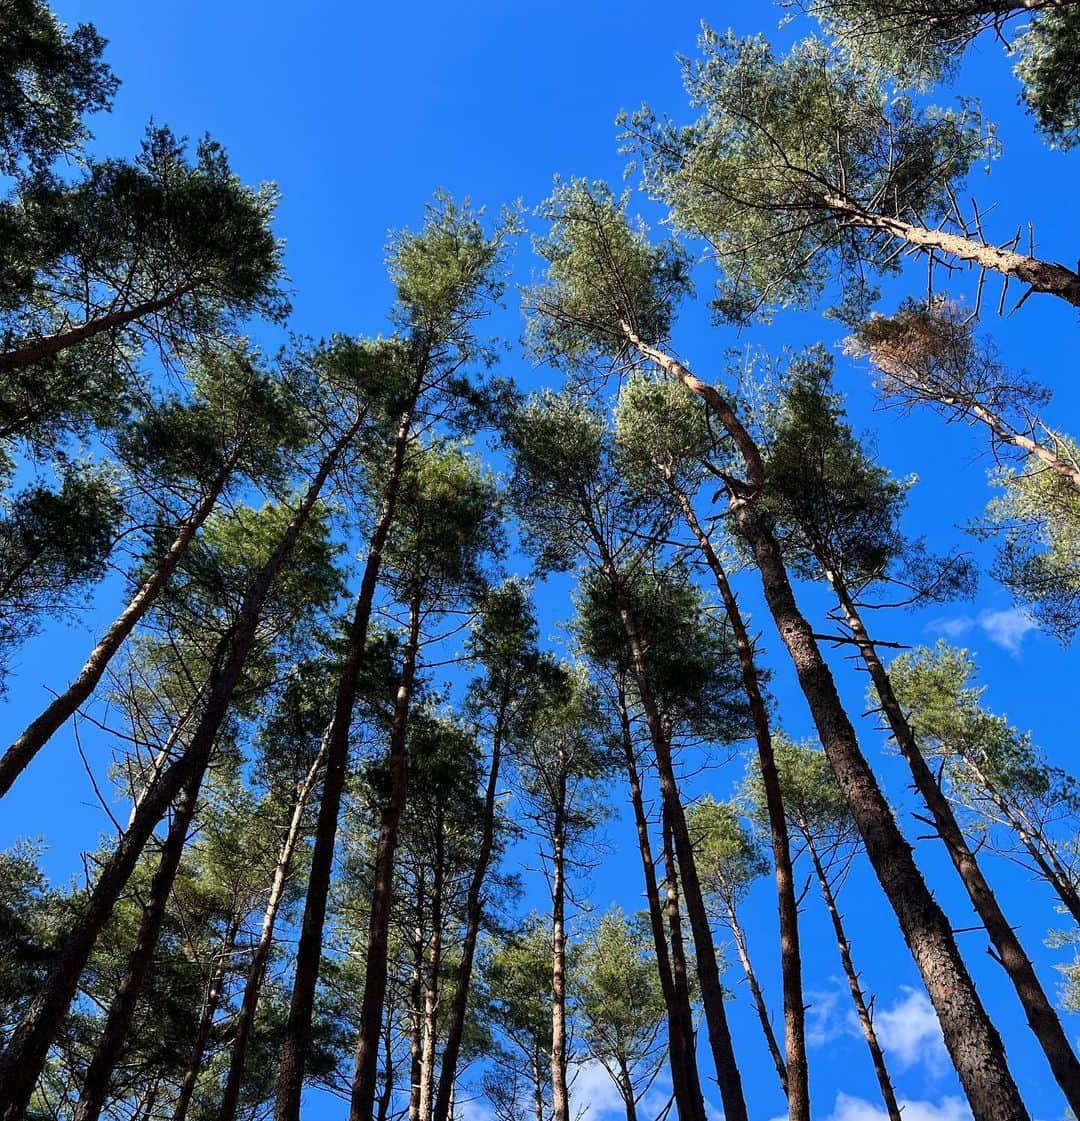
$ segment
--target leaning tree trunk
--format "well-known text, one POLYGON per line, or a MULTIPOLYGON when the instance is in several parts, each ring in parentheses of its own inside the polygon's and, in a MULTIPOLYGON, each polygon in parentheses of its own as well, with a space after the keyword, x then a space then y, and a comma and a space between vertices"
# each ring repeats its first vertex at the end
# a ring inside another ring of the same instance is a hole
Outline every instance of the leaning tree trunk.
POLYGON ((433 1112, 433 1121, 448 1121, 451 1116, 451 1100, 456 1079, 458 1059, 465 1026, 475 953, 483 910, 482 892, 494 845, 499 777, 505 721, 510 704, 509 687, 502 694, 492 740, 492 754, 485 793, 481 839, 467 894, 465 908, 465 932, 457 971, 433 1112))
POLYGON ((284 896, 293 857, 300 839, 305 813, 325 760, 326 745, 324 740, 304 780, 299 784, 290 822, 279 852, 258 938, 249 968, 241 1004, 233 1029, 233 1043, 228 1072, 218 1113, 218 1121, 235 1121, 241 1092, 247 1051, 272 947, 277 918, 284 896))
POLYGON ((167 585, 198 531, 214 509, 239 457, 238 449, 231 456, 211 484, 202 501, 181 526, 176 537, 120 615, 114 620, 93 650, 76 678, 62 693, 58 694, 24 730, 0 758, 0 798, 4 795, 36 754, 91 695, 103 676, 112 658, 167 585))
POLYGON ((685 985, 677 989, 664 926, 664 914, 659 893, 640 781, 624 692, 620 685, 618 700, 622 739, 641 858, 643 867, 650 921, 659 978, 667 1016, 669 1062, 678 1121, 705 1121, 705 1112, 695 1051, 693 1018, 688 991, 685 985))
POLYGON ((753 969, 745 936, 734 906, 727 905, 727 921, 731 930, 737 953, 749 986, 756 1013, 760 1022, 769 1052, 777 1072, 783 1093, 788 1094, 788 1072, 773 1029, 768 1010, 760 984, 753 969))
POLYGON ((897 918, 942 1026, 944 1041, 977 1121, 1030 1121, 1008 1066, 1002 1041, 983 1005, 960 954, 948 918, 931 894, 861 748, 810 626, 798 608, 776 538, 754 505, 766 478, 759 449, 716 388, 704 384, 673 357, 646 344, 627 326, 627 340, 690 390, 703 398, 733 439, 747 467, 747 482, 730 484, 730 509, 735 530, 748 544, 758 568, 767 605, 790 656, 832 770, 860 832, 871 863, 897 918))
POLYGON ((413 381, 392 449, 381 504, 372 535, 335 696, 333 715, 326 732, 326 770, 316 827, 305 906, 301 923, 290 1008, 280 1055, 274 1115, 275 1121, 299 1121, 306 1055, 310 1043, 316 986, 321 962, 323 934, 341 804, 349 755, 349 735, 358 687, 358 677, 366 650, 368 629, 384 551, 394 517, 400 483, 422 379, 421 374, 413 381))
POLYGON ((916 786, 931 813, 936 831, 942 840, 993 945, 996 958, 1014 986, 1030 1026, 1046 1056, 1054 1076, 1074 1114, 1080 1115, 1080 1063, 1017 935, 1006 918, 938 782, 921 751, 912 728, 892 688, 892 682, 879 657, 849 591, 837 575, 826 569, 826 575, 836 594, 847 625, 857 645, 876 692, 892 736, 911 771, 916 786))
POLYGON ((566 1002, 565 867, 567 779, 567 762, 564 744, 560 739, 559 750, 559 770, 555 780, 557 788, 552 827, 552 986, 551 1014, 552 1032, 550 1059, 552 1086, 552 1121, 570 1121, 567 1079, 566 1002))
MULTIPOLYGON (((387 980, 387 956, 395 856, 401 819, 407 796, 407 767, 406 734, 419 647, 421 617, 420 588, 414 588, 411 598, 409 631, 391 729, 389 760, 389 795, 383 811, 376 851, 366 957, 366 974, 360 1013, 356 1058, 350 1105, 350 1121, 371 1121, 374 1105, 378 1048, 387 980)), ((299 1121, 280 1117, 277 1121, 299 1121)))
MULTIPOLYGON (((754 727, 759 767, 768 815, 778 901, 785 1031, 785 1062, 778 1062, 777 1067, 787 1097, 790 1121, 810 1121, 810 1107, 805 1029, 805 1003, 803 991, 798 906, 786 816, 773 747, 769 717, 762 693, 753 646, 738 603, 721 562, 699 521, 688 497, 677 485, 672 474, 661 466, 669 488, 679 503, 687 523, 714 577, 735 641, 742 681, 754 727)), ((765 1033, 770 1044, 775 1045, 770 1024, 765 1033)))
POLYGON ((55 334, 25 343, 14 350, 0 354, 0 373, 6 374, 41 362, 102 333, 119 328, 168 308, 199 286, 199 281, 190 281, 160 296, 125 309, 99 316, 55 334))
POLYGON ((938 229, 931 229, 885 214, 868 211, 848 198, 827 194, 822 196, 821 203, 850 225, 876 231, 905 242, 926 253, 937 253, 977 267, 983 270, 994 271, 1027 284, 1034 291, 1052 294, 1076 306, 1080 306, 1080 275, 1068 267, 938 229))
POLYGON ((105 1104, 115 1067, 130 1033, 137 1003, 154 958, 168 903, 186 844, 205 768, 203 766, 187 784, 176 807, 143 910, 134 946, 128 957, 123 977, 107 1013, 105 1024, 86 1072, 74 1117, 76 1121, 97 1121, 105 1104))
POLYGON ((842 966, 865 1040, 869 1049, 876 1077, 890 1121, 902 1121, 901 1113, 882 1050, 874 1029, 871 1011, 864 996, 852 958, 850 944, 826 869, 814 843, 810 829, 804 825, 802 830, 824 900, 828 909, 840 955, 842 966))
POLYGON ((43 1067, 50 1045, 60 1030, 97 937, 108 920, 155 828, 186 784, 202 774, 256 638, 258 624, 270 588, 309 519, 322 488, 349 443, 355 438, 363 418, 358 417, 327 453, 273 553, 248 588, 232 630, 222 640, 214 660, 222 666, 211 675, 202 716, 184 753, 160 774, 142 800, 132 822, 101 869, 98 879, 77 921, 60 946, 47 977, 10 1038, 0 1061, 0 1120, 21 1121, 43 1067))
POLYGON ((747 1121, 746 1105, 724 1006, 724 997, 713 939, 672 759, 670 747, 649 681, 644 642, 622 590, 619 576, 609 558, 605 558, 605 574, 613 590, 658 769, 664 813, 671 829, 683 890, 683 895, 696 951, 697 969, 708 1030, 726 1121, 747 1121))

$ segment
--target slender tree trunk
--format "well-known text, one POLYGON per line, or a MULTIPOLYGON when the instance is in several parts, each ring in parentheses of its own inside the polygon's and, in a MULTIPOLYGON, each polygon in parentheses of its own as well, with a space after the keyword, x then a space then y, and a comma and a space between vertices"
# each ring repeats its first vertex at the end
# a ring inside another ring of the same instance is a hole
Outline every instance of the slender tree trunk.
POLYGON ((775 536, 755 508, 754 500, 766 480, 759 449, 713 386, 701 391, 702 383, 671 356, 646 344, 628 327, 627 340, 685 386, 702 397, 733 438, 747 467, 746 483, 730 482, 730 508, 735 529, 752 550, 768 607, 791 658, 829 762, 862 837, 870 861, 893 909, 941 1024, 946 1047, 962 1083, 976 1121, 1030 1121, 1007 1064, 1002 1041, 984 1007, 959 952, 948 918, 931 894, 860 746, 809 623, 799 611, 775 536))
POLYGON ((694 941, 701 995, 726 1121, 747 1121, 747 1111, 724 1005, 724 998, 710 923, 705 905, 668 742, 648 677, 643 641, 621 587, 620 576, 607 558, 604 572, 612 586, 631 658, 635 678, 658 768, 664 812, 671 829, 680 872, 687 913, 694 941))
POLYGON ((445 839, 442 807, 440 802, 436 811, 433 879, 431 897, 431 931, 429 939, 427 970, 424 988, 424 1001, 423 1046, 421 1060, 419 1112, 421 1121, 431 1121, 435 1080, 436 1047, 438 1035, 437 1015, 439 1004, 439 988, 442 954, 443 899, 445 870, 445 839))
POLYGON ((679 892, 679 878, 670 822, 665 806, 662 810, 662 849, 664 864, 664 878, 666 897, 666 913, 671 952, 671 962, 674 999, 679 1007, 687 1009, 688 1032, 687 1047, 692 1051, 696 1044, 695 1035, 690 1011, 691 1005, 688 969, 683 936, 679 892))
POLYGON ((634 1088, 629 1069, 624 1059, 620 1058, 619 1063, 619 1075, 618 1082, 625 1109, 626 1121, 637 1121, 636 1099, 634 1093, 634 1088))
POLYGON ((204 1057, 214 1025, 214 1020, 222 999, 230 958, 234 951, 236 938, 241 919, 237 914, 230 922, 211 976, 195 1038, 193 1042, 188 1064, 172 1115, 172 1121, 185 1121, 203 1065, 204 1057))
POLYGON ((734 943, 748 983, 757 1015, 760 1021, 770 1055, 776 1068, 782 1089, 786 1096, 788 1091, 788 1080, 785 1062, 774 1033, 765 1000, 750 959, 745 935, 733 906, 727 906, 728 924, 732 932, 734 943))
POLYGON ((189 782, 182 793, 165 841, 142 914, 134 946, 128 957, 124 975, 108 1011, 105 1024, 84 1078, 79 1103, 74 1115, 75 1121, 97 1121, 105 1104, 115 1067, 130 1033, 139 996, 152 966, 168 903, 186 844, 205 770, 204 766, 189 782))
POLYGON ((677 995, 664 925, 664 917, 651 849, 647 817, 645 812, 625 696, 620 685, 618 699, 622 739, 645 882, 650 922, 662 994, 667 1015, 669 1061, 678 1121, 704 1121, 705 1113, 694 1045, 693 1018, 687 991, 677 995))
POLYGON ((231 632, 223 637, 214 660, 222 666, 211 674, 202 716, 184 753, 159 775, 143 799, 129 829, 124 832, 103 868, 77 921, 62 943, 46 978, 11 1037, 0 1061, 0 1120, 21 1121, 53 1040, 59 1031, 96 940, 114 908, 156 826, 186 784, 205 770, 217 734, 226 716, 247 659, 255 643, 257 627, 270 588, 306 524, 330 473, 358 432, 362 420, 359 416, 327 454, 273 553, 249 587, 231 632))
POLYGON ((1054 1076, 1073 1112, 1080 1116, 1080 1063, 1023 947, 1004 914, 971 849, 949 803, 921 751, 912 728, 894 692, 891 681, 847 588, 836 575, 826 569, 826 575, 836 594, 847 625, 856 642, 875 689, 892 736, 911 771, 916 786, 931 813, 936 830, 942 840, 993 945, 996 957, 1016 990, 1031 1029, 1045 1053, 1054 1076))
POLYGON ((540 1071, 541 1067, 541 1061, 539 1052, 535 1050, 532 1059, 532 1069, 534 1092, 534 1107, 535 1121, 545 1121, 542 1082, 540 1071))
MULTIPOLYGON (((389 796, 383 811, 376 853, 366 961, 367 965, 356 1053, 356 1062, 350 1106, 350 1121, 371 1121, 374 1105, 378 1045, 387 980, 387 956, 394 864, 400 823, 407 797, 407 767, 406 734, 419 645, 421 616, 420 591, 418 587, 412 593, 409 630, 391 730, 389 768, 389 796)), ((299 1121, 295 1117, 277 1121, 299 1121)))
POLYGON ((554 807, 552 842, 552 1037, 550 1057, 552 1089, 553 1121, 570 1121, 567 1080, 566 1013, 565 871, 567 772, 567 763, 564 745, 560 739, 559 752, 559 770, 555 779, 557 794, 554 807))
POLYGON ((308 886, 298 943, 291 1004, 280 1055, 274 1121, 299 1121, 306 1055, 310 1043, 315 994, 322 952, 323 933, 340 809, 348 763, 350 730, 358 685, 358 677, 366 649, 369 623, 384 550, 391 529, 416 406, 424 377, 420 372, 412 384, 391 453, 380 509, 374 526, 335 697, 334 712, 326 733, 326 773, 316 826, 308 886))
POLYGON ((423 996, 424 901, 425 895, 423 876, 419 874, 418 883, 415 936, 413 943, 413 961, 411 981, 409 992, 410 998, 409 1016, 410 1020, 410 1090, 408 1108, 408 1121, 420 1121, 420 1092, 422 1072, 423 1028, 422 1000, 423 996))
POLYGON ((284 896, 293 857, 300 840, 306 809, 325 762, 326 746, 324 739, 304 780, 299 784, 290 822, 280 849, 258 938, 248 972, 240 1008, 234 1026, 234 1037, 228 1072, 218 1114, 218 1121, 235 1121, 241 1092, 247 1051, 272 947, 277 918, 284 896))
POLYGON ((505 722, 510 702, 509 687, 502 694, 492 741, 492 754, 485 793, 482 830, 479 849, 468 889, 465 908, 466 924, 460 960, 457 972, 433 1113, 433 1121, 450 1121, 450 1104, 457 1073, 457 1066, 465 1024, 476 947, 482 915, 482 891, 494 844, 499 776, 505 722))
POLYGON ((393 1049, 393 1027, 392 1010, 388 1009, 383 1031, 383 1088, 378 1100, 377 1107, 376 1121, 387 1121, 392 1103, 395 1080, 395 1067, 393 1049))
POLYGON ((834 195, 823 195, 821 203, 849 225, 878 231, 903 241, 925 252, 934 252, 987 270, 994 271, 1028 284, 1032 290, 1057 296, 1076 306, 1080 306, 1080 274, 1065 266, 940 230, 926 228, 888 215, 867 211, 849 199, 834 195))
POLYGON ((75 680, 34 719, 0 758, 0 798, 4 795, 36 754, 91 695, 103 676, 112 658, 166 586, 201 526, 213 510, 240 456, 236 450, 215 478, 202 501, 182 525, 174 540, 125 608, 109 627, 90 655, 75 680))
POLYGON ((23 345, 14 350, 0 355, 0 373, 9 373, 40 362, 106 331, 118 328, 166 309, 199 286, 199 281, 190 281, 157 298, 148 300, 129 308, 112 312, 89 320, 77 326, 23 345))
POLYGON ((204 689, 199 689, 174 724, 165 742, 155 756, 150 765, 149 772, 137 793, 132 785, 132 806, 126 827, 131 828, 141 805, 147 794, 153 787, 163 769, 169 760, 189 723, 199 709, 204 689))
POLYGON ((873 1024, 871 1011, 864 996, 852 959, 850 946, 829 878, 811 835, 809 828, 804 828, 803 832, 823 897, 830 915, 841 959, 843 969, 864 1037, 870 1053, 875 1073, 890 1121, 902 1121, 900 1109, 882 1051, 873 1024))
MULTIPOLYGON (((756 747, 768 815, 778 903, 784 1009, 786 1061, 781 1080, 787 1095, 790 1121, 810 1121, 810 1107, 805 1028, 805 1001, 803 992, 798 907, 787 822, 773 748, 769 717, 762 693, 754 651, 738 602, 719 557, 697 518, 690 499, 676 484, 670 472, 665 473, 668 485, 683 511, 684 517, 714 577, 735 641, 743 685, 754 726, 756 747)), ((767 1036, 772 1037, 771 1024, 767 1036)))

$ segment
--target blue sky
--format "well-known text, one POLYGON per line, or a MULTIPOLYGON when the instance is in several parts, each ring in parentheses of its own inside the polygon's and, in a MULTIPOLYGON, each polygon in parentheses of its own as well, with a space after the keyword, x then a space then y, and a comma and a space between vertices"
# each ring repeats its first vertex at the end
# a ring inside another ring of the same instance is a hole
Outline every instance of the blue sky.
MULTIPOLYGON (((68 23, 91 19, 110 42, 106 55, 123 82, 112 114, 94 121, 98 151, 130 156, 150 117, 194 138, 207 131, 225 145, 240 176, 248 181, 275 180, 283 195, 277 223, 294 292, 293 331, 315 335, 382 331, 391 294, 382 263, 388 230, 418 223, 436 186, 494 209, 521 197, 530 209, 547 194, 553 173, 621 179, 614 115, 644 101, 679 118, 687 116, 675 54, 693 54, 700 19, 788 42, 796 29, 777 30, 781 10, 763 2, 702 7, 700 1, 567 3, 359 4, 330 0, 302 7, 273 0, 161 5, 125 0, 94 4, 65 1, 53 5, 68 23)), ((1006 711, 1065 766, 1073 754, 1075 656, 1027 624, 987 576, 974 602, 882 621, 882 637, 922 643, 942 633, 976 651, 994 708, 1006 711)), ((988 173, 976 171, 970 188, 1001 241, 1030 219, 1041 255, 1070 262, 1076 252, 1077 159, 1042 147, 1016 103, 1016 87, 999 47, 989 41, 969 59, 957 85, 997 120, 1004 153, 988 173)), ((858 964, 874 992, 902 1097, 929 1105, 907 1111, 908 1121, 962 1121, 958 1086, 946 1067, 918 980, 880 891, 863 869, 855 870, 842 895, 858 964)), ((910 528, 940 547, 960 543, 986 562, 990 555, 957 528, 979 514, 988 496, 982 435, 921 415, 876 412, 867 373, 840 363, 839 379, 857 422, 875 430, 881 458, 898 474, 920 476, 911 500, 910 528)), ((812 1086, 819 1116, 834 1121, 871 1121, 875 1090, 863 1043, 850 1030, 835 949, 814 892, 806 899, 807 983, 813 1002, 812 1086)), ((79 856, 107 826, 66 731, 22 780, 0 820, 0 844, 24 835, 45 835, 50 872, 59 879, 82 868, 79 856)), ((986 318, 1004 357, 1056 390, 1049 416, 1068 429, 1078 405, 1075 310, 1049 297, 1034 297, 1011 319, 986 318)), ((1011 992, 976 934, 960 935, 1036 1118, 1054 1121, 1064 1110, 1011 992)), ((25 652, 3 709, 12 730, 82 661, 96 620, 116 607, 105 601, 87 617, 50 630, 25 652)), ((816 315, 784 314, 771 327, 742 334, 711 328, 701 307, 687 310, 676 331, 677 345, 703 377, 717 376, 727 346, 837 344, 838 330, 816 315)), ((1045 951, 1041 940, 1057 919, 1045 893, 1015 869, 993 862, 990 873, 1051 989, 1062 951, 1045 951)), ((769 1121, 783 1110, 744 987, 732 969, 734 1031, 755 1121, 769 1121)), ((744 576, 741 592, 763 631, 781 716, 792 734, 808 734, 809 722, 754 594, 753 581, 744 576)), ((591 896, 600 908, 616 898, 629 910, 640 906, 639 872, 633 852, 623 844, 592 877, 591 896)), ((768 993, 778 996, 772 896, 763 883, 752 896, 745 920, 768 993)), ((869 720, 863 720, 864 741, 913 837, 922 830, 906 811, 910 801, 902 770, 869 720)), ((941 857, 924 843, 919 858, 960 928, 972 925, 941 857)), ((839 654, 833 660, 854 713, 863 712, 863 680, 839 654)), ((513 290, 492 328, 514 344, 523 325, 513 290)), ((504 369, 531 386, 551 376, 533 369, 515 346, 504 369)), ((924 282, 919 264, 886 294, 886 311, 924 282)), ((578 1096, 596 1096, 596 1116, 606 1115, 601 1087, 585 1072, 578 1096)), ((728 769, 698 780, 723 796, 737 776, 728 769)), ((536 264, 523 243, 514 264, 516 280, 526 282, 536 264)), ((563 598, 541 605, 547 628, 570 612, 563 598)), ((339 1103, 313 1100, 312 1121, 342 1115, 339 1103)), ((806 603, 819 613, 825 598, 811 591, 806 603)))

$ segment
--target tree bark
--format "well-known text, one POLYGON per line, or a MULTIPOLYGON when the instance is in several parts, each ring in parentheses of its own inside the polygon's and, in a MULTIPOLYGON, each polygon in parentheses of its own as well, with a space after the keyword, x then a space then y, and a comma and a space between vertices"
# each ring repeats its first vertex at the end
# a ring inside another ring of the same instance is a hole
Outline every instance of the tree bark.
POLYGON ((559 750, 559 771, 555 777, 556 791, 552 830, 552 998, 551 1006, 552 1036, 550 1059, 552 1086, 552 1121, 570 1121, 567 1079, 566 1016, 565 862, 567 778, 567 761, 564 746, 560 739, 559 750))
POLYGON ((299 1121, 306 1055, 310 1040, 315 994, 321 960, 323 933, 340 809, 349 757, 349 734, 356 698, 358 677, 366 649, 369 623, 384 550, 391 528, 416 405, 424 377, 421 372, 413 381, 391 452, 388 475, 370 543, 343 664, 336 691, 333 715, 326 732, 326 770, 316 827, 307 892, 298 945, 290 1009, 281 1050, 274 1116, 275 1121, 299 1121))
MULTIPOLYGON (((755 731, 755 740, 768 816, 778 902, 784 1011, 786 1063, 777 1065, 787 1097, 790 1121, 811 1121, 805 1029, 805 1001, 803 992, 798 907, 787 822, 773 748, 769 718, 762 692, 753 646, 738 603, 720 559, 697 518, 692 504, 668 472, 665 477, 682 510, 686 521, 714 577, 735 641, 742 681, 755 731)), ((766 1037, 772 1037, 771 1024, 766 1037)))
POLYGON ((880 659, 850 593, 836 574, 825 568, 825 573, 839 601, 846 624, 855 640, 878 697, 893 738, 910 769, 914 782, 931 814, 936 829, 966 889, 974 909, 984 925, 995 951, 995 957, 1013 984, 1031 1028, 1047 1058, 1053 1074, 1072 1111, 1080 1116, 1080 1064, 1060 1021, 1037 976, 1029 958, 1003 912, 973 853, 950 805, 920 749, 913 730, 893 690, 891 680, 880 659))
POLYGON ((861 988, 851 955, 851 948, 828 876, 812 838, 809 828, 804 828, 803 832, 823 897, 830 915, 845 975, 863 1034, 870 1052, 875 1073, 890 1121, 902 1121, 901 1112, 883 1054, 873 1026, 872 1015, 861 988))
POLYGON ((423 1031, 420 1078, 419 1114, 421 1121, 431 1121, 435 1080, 436 1047, 438 1034, 437 1014, 439 1005, 442 950, 443 901, 445 872, 445 838, 442 806, 440 801, 436 809, 434 859, 431 898, 431 930, 429 938, 427 969, 424 988, 423 1031))
POLYGON ((930 229, 887 215, 868 211, 847 198, 828 194, 822 196, 820 204, 835 214, 846 224, 882 232, 927 252, 935 252, 1018 280, 1029 285, 1032 290, 1058 296, 1074 306, 1080 306, 1080 274, 1063 265, 1046 261, 941 230, 930 229))
MULTIPOLYGON (((945 1043, 962 1083, 976 1121, 1029 1121, 1029 1116, 1007 1065, 1003 1044, 984 1007, 960 955, 949 921, 931 894, 860 746, 809 624, 798 608, 775 536, 755 509, 754 500, 766 478, 760 453, 730 408, 715 412, 740 449, 752 444, 745 456, 747 482, 729 484, 731 513, 736 532, 745 540, 753 553, 768 607, 791 658, 831 767, 860 832, 871 864, 893 908, 940 1021, 945 1043)), ((627 328, 628 341, 670 375, 689 386, 688 373, 679 361, 647 344, 627 328)))
POLYGON ((358 432, 362 420, 359 416, 328 452, 273 553, 249 587, 232 630, 219 644, 220 669, 215 669, 208 684, 206 707, 184 753, 159 774, 140 804, 133 821, 102 868, 77 922, 63 941, 46 978, 0 1056, 0 1117, 5 1121, 21 1121, 53 1040, 59 1032, 96 939, 110 916, 152 833, 187 782, 202 774, 256 638, 257 626, 270 588, 307 522, 329 474, 358 432))
POLYGON ((306 809, 325 761, 326 745, 324 740, 304 780, 299 785, 291 819, 279 852, 258 939, 249 968, 241 1004, 234 1026, 234 1037, 228 1072, 218 1113, 218 1121, 235 1121, 241 1092, 246 1055, 272 947, 277 918, 283 899, 294 854, 300 839, 306 809))
POLYGON ((112 312, 89 320, 77 326, 23 345, 16 349, 0 355, 0 373, 10 373, 42 361, 108 330, 118 328, 167 308, 198 287, 198 281, 190 281, 159 297, 143 302, 125 310, 112 312))
POLYGON ((0 758, 0 798, 4 795, 36 754, 90 696, 100 681, 113 657, 165 587, 202 525, 215 507, 238 458, 236 451, 214 481, 202 501, 183 524, 174 540, 122 612, 113 622, 93 650, 75 680, 61 693, 30 723, 0 758))
POLYGON ((483 910, 482 891, 494 844, 499 776, 505 720, 510 702, 509 689, 502 693, 492 741, 492 754, 485 793, 482 831, 479 848, 466 898, 466 925, 460 959, 457 971, 433 1112, 433 1121, 450 1121, 450 1105, 457 1074, 457 1066, 466 1019, 475 953, 483 910))
MULTIPOLYGON (((394 863, 400 823, 407 796, 407 767, 406 734, 420 639, 420 589, 414 589, 410 606, 409 634, 404 653, 402 670, 391 730, 389 760, 390 782, 388 799, 383 811, 376 853, 366 959, 367 965, 356 1053, 356 1063, 350 1105, 350 1121, 371 1121, 374 1105, 378 1045, 387 980, 388 935, 392 900, 394 863)), ((298 1121, 298 1118, 279 1118, 278 1121, 298 1121)))
POLYGON ((726 1121, 747 1121, 747 1111, 724 1005, 724 999, 710 923, 704 901, 668 741, 648 677, 644 643, 621 586, 619 575, 608 556, 604 558, 605 574, 612 588, 631 659, 635 679, 658 768, 664 813, 669 824, 678 861, 687 913, 694 941, 698 974, 711 1048, 726 1121))
POLYGON ((660 899, 640 781, 636 761, 625 695, 620 685, 618 703, 624 753, 644 875, 650 922, 660 983, 667 1015, 669 1062, 678 1121, 705 1121, 705 1112, 695 1051, 693 1018, 687 989, 677 992, 664 924, 664 913, 660 899))
POLYGON ((105 1024, 84 1078, 78 1106, 74 1115, 75 1121, 97 1121, 105 1104, 115 1067, 130 1032, 138 1000, 152 964, 175 880, 193 818, 198 795, 205 772, 204 766, 190 780, 182 793, 165 841, 142 914, 134 946, 128 957, 124 975, 108 1011, 105 1024))

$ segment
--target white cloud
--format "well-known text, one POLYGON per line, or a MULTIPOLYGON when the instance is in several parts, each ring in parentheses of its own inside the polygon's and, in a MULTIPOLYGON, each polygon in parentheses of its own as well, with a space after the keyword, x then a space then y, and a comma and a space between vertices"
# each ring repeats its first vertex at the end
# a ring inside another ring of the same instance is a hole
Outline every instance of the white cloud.
POLYGON ((991 641, 1004 648, 1015 657, 1019 655, 1023 640, 1030 631, 1039 629, 1037 623, 1025 612, 1019 609, 1013 608, 1000 611, 985 611, 980 615, 979 624, 991 641))
POLYGON ((595 1121, 616 1116, 625 1118, 625 1109, 622 1097, 612 1078, 598 1061, 590 1060, 577 1066, 570 1080, 571 1116, 583 1121, 595 1121))
POLYGON ((1015 657, 1019 656, 1024 640, 1029 633, 1038 629, 1038 625, 1027 612, 1017 607, 1000 610, 985 610, 976 615, 964 615, 941 618, 930 623, 927 629, 953 640, 962 638, 975 630, 981 631, 990 641, 1006 650, 1015 657))
POLYGON ((887 1008, 879 1008, 874 1017, 875 1030, 882 1046, 903 1070, 918 1065, 940 1076, 948 1067, 948 1057, 945 1049, 939 1022, 930 1001, 924 992, 905 987, 905 995, 887 1008))
POLYGON ((821 1047, 843 1036, 860 1036, 861 1032, 851 1001, 850 989, 845 981, 833 978, 833 988, 807 990, 806 995, 807 1006, 806 1037, 808 1045, 812 1047, 821 1047))
MULTIPOLYGON (((904 1121, 971 1121, 972 1116, 966 1104, 959 1097, 947 1096, 937 1103, 924 1100, 913 1101, 901 1098, 899 1103, 904 1121)), ((888 1121, 888 1116, 884 1108, 860 1098, 840 1092, 837 1096, 834 1108, 827 1121, 888 1121)))

